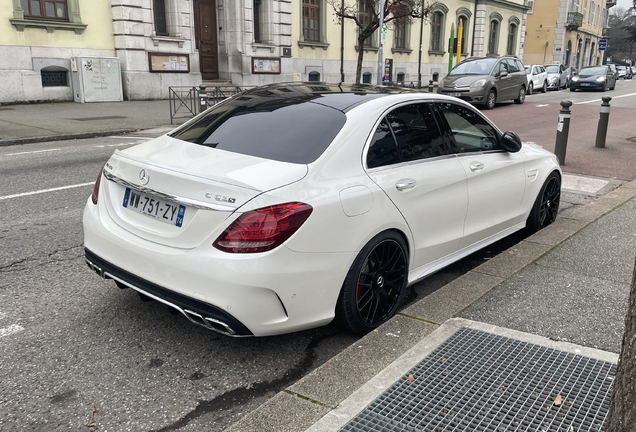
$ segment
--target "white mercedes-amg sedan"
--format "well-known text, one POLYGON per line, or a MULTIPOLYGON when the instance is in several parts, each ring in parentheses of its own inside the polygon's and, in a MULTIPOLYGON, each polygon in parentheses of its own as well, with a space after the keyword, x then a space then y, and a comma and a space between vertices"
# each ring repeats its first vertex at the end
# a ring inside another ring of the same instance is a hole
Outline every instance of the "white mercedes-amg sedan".
POLYGON ((555 221, 560 200, 561 172, 556 157, 538 146, 523 144, 514 132, 503 133, 473 106, 453 97, 387 87, 316 83, 286 83, 255 88, 221 102, 167 135, 113 154, 101 170, 84 211, 85 257, 89 267, 121 288, 132 288, 147 298, 162 302, 197 324, 231 336, 270 336, 325 325, 334 320, 350 331, 363 334, 381 325, 396 313, 408 285, 520 229, 538 230, 555 221))

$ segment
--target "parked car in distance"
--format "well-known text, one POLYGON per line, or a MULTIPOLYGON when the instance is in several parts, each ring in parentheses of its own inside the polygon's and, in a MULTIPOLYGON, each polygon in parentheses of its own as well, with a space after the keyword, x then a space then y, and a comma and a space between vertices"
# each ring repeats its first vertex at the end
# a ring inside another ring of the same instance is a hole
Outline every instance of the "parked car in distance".
POLYGON ((557 90, 561 88, 566 88, 567 80, 567 76, 565 73, 565 68, 563 64, 549 64, 544 66, 546 70, 547 74, 548 90, 557 90))
POLYGON ((633 75, 631 67, 627 66, 617 66, 617 69, 619 74, 619 78, 628 79, 632 79, 633 75))
POLYGON ((528 84, 526 94, 531 95, 535 89, 539 90, 544 94, 547 90, 547 74, 544 67, 541 65, 530 65, 524 67, 527 75, 528 84))
POLYGON ((613 72, 608 65, 601 65, 597 66, 588 66, 581 69, 576 76, 572 78, 570 85, 570 91, 583 90, 597 90, 606 91, 607 89, 614 90, 616 84, 616 80, 613 72))
POLYGON ((569 88, 571 80, 573 76, 576 76, 577 72, 577 71, 576 67, 572 66, 571 66, 567 68, 566 68, 565 72, 566 78, 566 87, 569 88))
POLYGON ((373 330, 396 314, 408 287, 448 265, 519 230, 537 231, 553 222, 558 212, 561 189, 561 172, 556 155, 533 144, 522 144, 515 132, 502 132, 476 108, 458 98, 394 87, 312 82, 274 84, 251 89, 222 101, 166 135, 123 150, 116 150, 99 172, 92 196, 88 197, 83 216, 85 261, 98 275, 163 304, 194 323, 229 336, 268 336, 326 325, 334 320, 347 330, 362 334, 373 330))
POLYGON ((502 56, 500 57, 477 57, 469 58, 456 65, 441 81, 438 89, 439 93, 456 97, 474 104, 482 105, 487 109, 493 109, 497 102, 511 100, 518 104, 524 104, 527 86, 527 78, 523 64, 518 58, 511 56, 502 56))

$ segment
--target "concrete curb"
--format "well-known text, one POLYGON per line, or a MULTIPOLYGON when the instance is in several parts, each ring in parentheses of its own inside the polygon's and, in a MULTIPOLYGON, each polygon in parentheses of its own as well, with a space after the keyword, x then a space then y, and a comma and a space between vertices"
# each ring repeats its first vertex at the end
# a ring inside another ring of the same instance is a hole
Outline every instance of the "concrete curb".
POLYGON ((58 135, 35 137, 23 138, 7 140, 0 140, 0 147, 46 142, 80 139, 85 139, 99 137, 137 132, 147 129, 145 128, 128 128, 122 129, 105 131, 87 132, 71 134, 58 135))
MULTIPOLYGON (((360 399, 362 388, 377 387, 386 388, 385 381, 390 379, 381 374, 393 366, 401 372, 404 359, 414 356, 410 351, 416 347, 431 347, 453 327, 455 332, 458 324, 468 321, 453 317, 489 291, 542 257, 557 246, 574 236, 595 220, 611 212, 636 196, 636 181, 632 181, 569 213, 567 217, 560 217, 556 222, 408 307, 375 331, 370 333, 226 429, 229 432, 255 432, 265 430, 275 430, 283 432, 319 431, 324 429, 314 425, 329 412, 333 411, 326 423, 332 424, 337 419, 349 418, 351 405, 355 403, 361 404, 369 398, 360 399)), ((595 357, 601 353, 605 361, 618 361, 612 354, 564 343, 559 343, 534 335, 529 335, 532 339, 539 338, 552 347, 557 346, 561 349, 593 353, 584 355, 595 357)), ((505 329, 500 329, 510 334, 525 334, 505 329)), ((486 324, 474 324, 480 326, 496 327, 486 324)))

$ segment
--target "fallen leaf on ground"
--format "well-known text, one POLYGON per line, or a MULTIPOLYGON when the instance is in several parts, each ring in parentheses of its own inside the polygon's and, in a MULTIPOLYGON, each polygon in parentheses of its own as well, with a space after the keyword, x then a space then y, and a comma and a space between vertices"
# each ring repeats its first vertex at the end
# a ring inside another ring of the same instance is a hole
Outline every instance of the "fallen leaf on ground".
POLYGON ((408 381, 410 382, 414 382, 415 379, 413 375, 411 373, 408 377, 408 381))
POLYGON ((560 406, 562 404, 563 400, 562 396, 561 395, 557 395, 554 401, 554 405, 556 406, 560 406))

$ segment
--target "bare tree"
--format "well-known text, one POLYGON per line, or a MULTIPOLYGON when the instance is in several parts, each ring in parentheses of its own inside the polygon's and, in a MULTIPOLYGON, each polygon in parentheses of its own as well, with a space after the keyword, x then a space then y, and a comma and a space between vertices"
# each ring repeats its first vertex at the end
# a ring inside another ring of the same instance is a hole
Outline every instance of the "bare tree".
POLYGON ((374 32, 384 24, 395 23, 399 22, 402 23, 411 22, 415 19, 419 19, 430 15, 433 4, 424 0, 386 0, 382 1, 384 8, 384 18, 382 24, 380 21, 380 0, 328 0, 340 22, 342 24, 344 20, 350 20, 354 22, 358 29, 357 43, 358 53, 355 82, 359 84, 361 80, 362 65, 364 52, 365 41, 372 36, 374 32))
POLYGON ((604 432, 620 432, 633 431, 636 424, 636 263, 635 261, 630 293, 628 310, 625 321, 625 327, 622 346, 617 373, 614 382, 613 392, 608 417, 608 422, 604 432))

